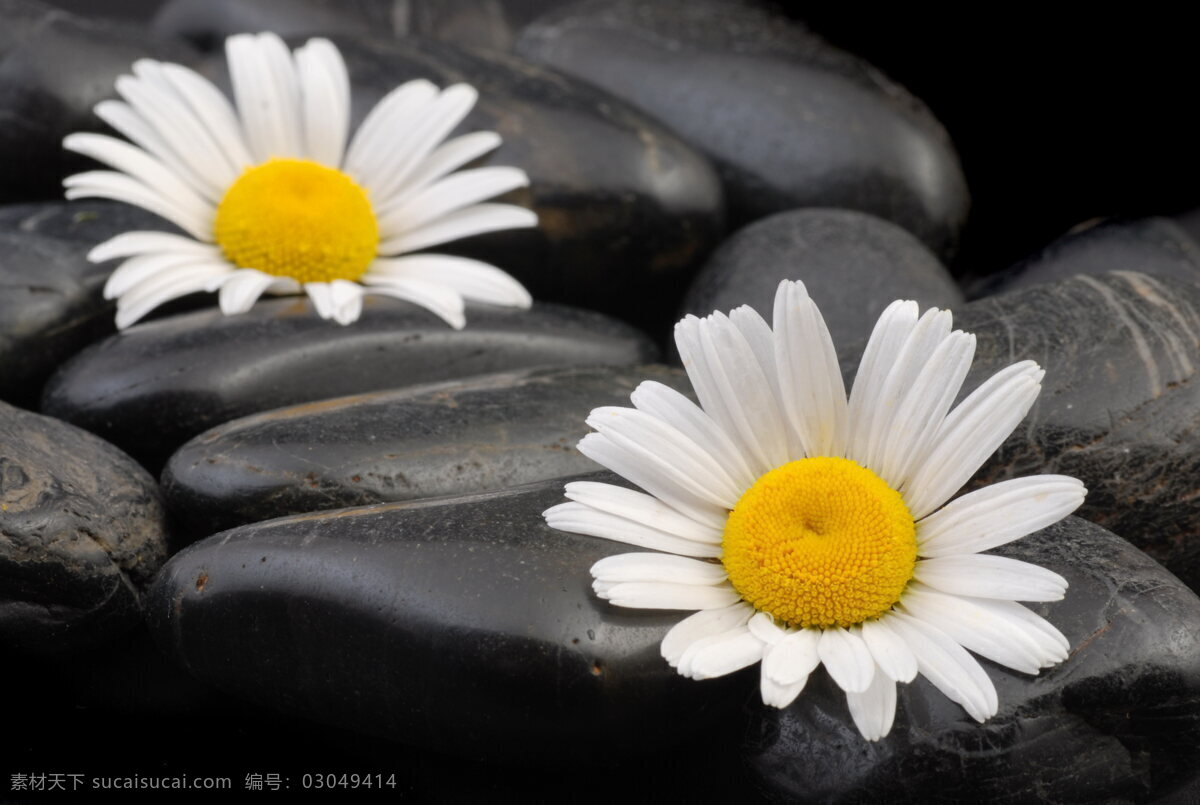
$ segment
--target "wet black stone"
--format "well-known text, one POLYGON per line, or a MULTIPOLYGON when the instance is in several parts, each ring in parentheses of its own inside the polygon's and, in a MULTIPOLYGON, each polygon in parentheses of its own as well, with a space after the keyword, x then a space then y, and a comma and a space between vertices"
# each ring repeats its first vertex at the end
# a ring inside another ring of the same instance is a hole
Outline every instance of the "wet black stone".
POLYGON ((467 328, 456 332, 428 311, 398 300, 367 296, 361 320, 346 328, 318 318, 308 302, 296 296, 260 302, 244 315, 226 317, 214 308, 143 323, 89 347, 61 368, 47 384, 42 410, 104 436, 155 471, 179 445, 210 427, 248 414, 298 403, 540 365, 630 364, 654 360, 655 349, 639 331, 597 313, 552 305, 539 305, 528 311, 481 305, 467 307, 467 328))
POLYGON ((0 185, 0 201, 62 197, 61 179, 72 173, 96 167, 94 162, 62 150, 62 138, 73 131, 97 129, 101 124, 91 111, 95 104, 114 95, 114 82, 137 58, 148 57, 187 63, 194 58, 194 50, 181 41, 154 35, 147 28, 131 23, 77 16, 30 0, 0 0, 0 120, 0 151, 5 158, 4 180, 0 185))
POLYGON ((1161 277, 1167 276, 1200 283, 1200 247, 1182 226, 1168 218, 1154 217, 1145 219, 1096 222, 1077 229, 1050 244, 1040 252, 1006 271, 978 282, 972 293, 977 296, 1028 287, 1032 285, 1060 280, 1077 275, 1097 276, 1112 271, 1135 271, 1161 277))
POLYGON ((588 567, 602 556, 627 551, 628 545, 552 530, 541 519, 542 510, 563 500, 561 479, 520 489, 435 501, 387 504, 291 517, 242 527, 205 539, 172 558, 150 593, 149 622, 159 645, 203 681, 284 712, 436 750, 462 751, 473 757, 519 757, 526 763, 549 762, 558 757, 611 758, 647 751, 661 752, 721 723, 755 684, 753 673, 699 684, 678 676, 659 655, 659 644, 679 613, 620 610, 594 597, 588 567))
POLYGON ((777 211, 804 206, 843 207, 873 213, 903 226, 944 257, 953 252, 970 203, 964 177, 946 132, 923 104, 861 59, 833 47, 790 20, 743 3, 721 0, 664 3, 653 0, 588 0, 548 13, 525 28, 514 49, 521 55, 596 84, 654 115, 713 158, 722 173, 733 218, 742 223, 777 211))
POLYGON ((264 412, 217 426, 182 446, 164 467, 163 485, 168 507, 188 538, 202 537, 237 525, 297 513, 376 503, 480 492, 599 469, 574 447, 590 429, 584 421, 592 409, 604 405, 629 406, 629 395, 642 380, 655 380, 691 393, 684 372, 659 366, 523 369, 431 386, 346 397, 264 412))
POLYGON ((39 402, 45 381, 58 365, 92 342, 114 333, 114 303, 103 300, 102 288, 112 267, 91 265, 85 257, 90 247, 120 232, 155 225, 156 217, 130 206, 107 202, 89 203, 50 202, 0 207, 0 367, 0 399, 31 409, 39 402))
POLYGON ((67 423, 0 403, 0 556, 0 644, 7 653, 59 654, 101 643, 131 629, 141 621, 141 594, 165 559, 165 517, 157 486, 142 468, 111 445, 67 423))
POLYGON ((895 299, 915 299, 924 307, 957 308, 963 301, 962 293, 940 261, 912 234, 875 216, 848 210, 808 209, 778 213, 737 231, 715 252, 693 282, 684 299, 684 312, 702 316, 748 304, 770 321, 777 285, 784 279, 802 280, 823 314, 835 344, 849 344, 867 338, 878 315, 895 299))
MULTIPOLYGON (((432 248, 435 252, 468 255, 499 266, 523 282, 535 298, 603 310, 640 323, 661 321, 675 309, 673 303, 686 279, 719 238, 723 230, 723 198, 720 183, 709 161, 663 126, 613 97, 584 83, 498 53, 472 53, 440 42, 411 38, 397 42, 333 37, 345 57, 354 88, 353 127, 388 90, 420 76, 442 86, 465 81, 479 90, 479 101, 452 136, 478 130, 492 130, 502 135, 503 144, 480 160, 480 164, 518 166, 528 173, 531 185, 498 199, 532 208, 540 215, 538 228, 489 233, 432 248)), ((224 68, 220 57, 212 57, 206 68, 215 76, 224 68)))
POLYGON ((898 688, 898 711, 891 734, 876 744, 863 741, 850 721, 844 698, 823 671, 815 676, 795 703, 783 711, 752 704, 744 744, 747 761, 763 790, 782 801, 845 803, 967 802, 1050 803, 1137 802, 1158 798, 1197 775, 1200 722, 1200 599, 1159 565, 1115 535, 1079 518, 1070 518, 996 552, 1049 567, 1071 582, 1064 601, 1030 606, 1055 624, 1072 643, 1069 660, 1032 677, 981 660, 998 691, 999 714, 979 725, 923 678, 898 688))
POLYGON ((1046 371, 1041 393, 1026 419, 978 473, 974 485, 1030 474, 1059 473, 1081 478, 1090 491, 1079 514, 1123 536, 1153 556, 1194 589, 1200 589, 1200 506, 1196 505, 1200 475, 1200 384, 1195 376, 1200 365, 1200 285, 1171 277, 1154 277, 1129 271, 1097 276, 1081 276, 982 299, 955 310, 955 326, 977 336, 976 360, 964 388, 971 389, 990 374, 1020 359, 1035 359, 1046 371))

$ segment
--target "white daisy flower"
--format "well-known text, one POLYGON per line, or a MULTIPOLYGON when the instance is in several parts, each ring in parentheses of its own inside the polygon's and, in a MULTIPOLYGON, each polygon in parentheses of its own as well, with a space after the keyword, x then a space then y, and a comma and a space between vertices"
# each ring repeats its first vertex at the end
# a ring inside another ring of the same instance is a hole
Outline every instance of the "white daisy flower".
POLYGON ((384 294, 424 306, 456 328, 464 326, 464 298, 505 306, 529 308, 530 295, 515 279, 493 266, 467 258, 429 254, 399 256, 480 233, 537 225, 537 216, 527 208, 483 201, 528 184, 526 173, 512 166, 456 170, 498 146, 501 137, 492 132, 476 132, 442 142, 472 109, 478 93, 463 83, 440 90, 426 79, 406 82, 381 99, 349 141, 350 84, 340 51, 326 39, 313 39, 291 53, 278 35, 233 35, 225 43, 236 109, 212 83, 185 66, 143 59, 115 83, 122 100, 98 103, 95 114, 132 142, 89 132, 68 135, 63 146, 111 166, 116 171, 88 171, 65 179, 66 197, 104 197, 140 206, 180 226, 190 237, 160 232, 126 232, 94 248, 88 258, 95 262, 126 257, 107 282, 104 297, 117 299, 117 327, 126 328, 169 300, 199 291, 218 292, 220 309, 227 315, 246 312, 263 293, 307 293, 320 317, 348 325, 360 316, 363 293, 384 294))
POLYGON ((592 566, 595 593, 620 607, 699 611, 674 625, 660 645, 664 658, 684 676, 707 680, 760 662, 763 703, 783 708, 795 699, 819 664, 845 692, 854 723, 869 741, 887 735, 894 721, 897 682, 910 682, 918 672, 980 722, 998 712, 997 690, 969 651, 1029 675, 1067 658, 1069 642, 1054 626, 1017 602, 1061 600, 1068 582, 1056 573, 1023 561, 982 553, 1058 521, 1080 506, 1086 491, 1074 477, 1043 475, 1004 481, 949 501, 1025 416, 1039 392, 1043 370, 1026 360, 998 372, 951 410, 974 356, 975 336, 951 330, 951 313, 932 309, 919 317, 916 302, 896 301, 882 314, 869 341, 848 401, 826 324, 801 282, 783 282, 775 299, 774 330, 749 307, 700 319, 690 315, 675 326, 676 343, 701 405, 657 382, 644 382, 631 394, 634 408, 606 407, 593 410, 579 451, 645 490, 640 492, 592 481, 566 484, 567 502, 544 513, 549 526, 660 551, 609 556, 592 566))

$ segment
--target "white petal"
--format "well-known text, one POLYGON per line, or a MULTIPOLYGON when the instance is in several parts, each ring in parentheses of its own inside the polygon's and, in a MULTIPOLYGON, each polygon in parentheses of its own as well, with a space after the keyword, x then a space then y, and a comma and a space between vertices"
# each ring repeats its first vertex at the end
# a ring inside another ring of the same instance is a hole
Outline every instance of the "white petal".
POLYGON ((719 545, 723 537, 723 532, 708 525, 697 522, 680 513, 651 495, 606 483, 579 481, 565 484, 565 497, 592 508, 643 524, 648 527, 691 541, 719 545))
POLYGON ((1082 504, 1087 491, 1081 482, 1068 476, 1054 475, 1039 475, 1003 481, 966 494, 917 523, 918 554, 924 557, 935 557, 984 551, 1007 543, 1048 526, 1068 515, 1082 504))
POLYGON ((808 681, 808 675, 789 685, 782 685, 776 682, 767 675, 765 660, 773 650, 768 646, 765 650, 763 665, 760 675, 760 691, 762 700, 765 705, 782 709, 791 704, 802 691, 808 681))
POLYGON ((158 253, 184 253, 211 259, 220 257, 220 249, 212 245, 199 242, 191 238, 170 233, 155 231, 132 231, 119 234, 92 248, 87 255, 88 260, 95 263, 103 262, 111 259, 158 253))
POLYGON ((769 646, 773 646, 783 640, 790 632, 786 629, 776 625, 772 616, 764 612, 758 612, 747 622, 747 627, 760 641, 769 646))
MULTIPOLYGON (((175 272, 190 266, 207 265, 221 262, 210 257, 188 253, 173 252, 175 253, 156 253, 139 255, 129 258, 110 275, 104 287, 103 295, 105 299, 114 299, 124 296, 139 287, 165 273, 175 272)), ((228 270, 232 271, 232 265, 228 270)))
POLYGON ((386 295, 416 304, 430 311, 441 318, 455 329, 462 329, 466 323, 464 302, 462 296, 448 286, 416 279, 371 278, 366 291, 370 293, 386 295))
MULTIPOLYGON (((747 305, 743 305, 730 311, 729 319, 745 338, 771 386, 772 392, 777 400, 783 400, 775 354, 775 335, 770 326, 757 311, 747 305)), ((803 443, 790 420, 787 424, 788 437, 787 456, 794 458, 805 456, 805 449, 803 443)))
POLYGON ((320 282, 311 282, 303 284, 303 289, 312 302, 315 311, 321 319, 327 320, 333 317, 335 310, 332 298, 332 292, 328 283, 320 282))
POLYGON ((994 685, 977 661, 957 643, 937 628, 904 614, 893 612, 887 616, 887 625, 907 642, 917 660, 920 672, 947 697, 959 704, 977 721, 981 722, 998 712, 998 700, 994 685))
POLYGON ((332 43, 324 39, 310 39, 306 44, 296 50, 294 56, 300 91, 305 150, 308 158, 327 166, 338 168, 341 164, 349 128, 350 100, 350 85, 346 69, 340 53, 332 43))
POLYGON ((513 277, 496 267, 483 262, 463 257, 432 254, 422 254, 395 258, 379 258, 372 263, 362 281, 367 285, 379 278, 405 278, 443 284, 460 294, 464 299, 504 306, 528 309, 532 304, 532 298, 527 290, 513 277))
POLYGON ((358 319, 362 309, 363 287, 357 283, 341 279, 336 279, 330 282, 331 300, 333 306, 334 318, 339 324, 346 325, 352 323, 358 319))
POLYGON ((916 658, 906 642, 887 626, 888 619, 886 617, 863 622, 858 632, 866 644, 879 669, 891 679, 897 682, 911 682, 919 672, 916 658))
POLYGON ((706 413, 721 426, 737 445, 756 477, 787 462, 788 435, 783 416, 766 375, 745 338, 732 322, 722 314, 716 313, 703 320, 688 315, 675 326, 675 338, 684 367, 706 413))
POLYGON ((681 393, 657 381, 643 381, 631 395, 631 401, 638 409, 672 425, 696 444, 705 448, 732 478, 740 495, 757 480, 737 447, 722 428, 697 405, 681 393))
POLYGON ((944 595, 913 582, 906 590, 901 605, 902 611, 925 623, 935 626, 953 640, 965 648, 1002 665, 1027 674, 1037 674, 1040 667, 1051 664, 1050 658, 1041 656, 1033 640, 1024 638, 1022 629, 1012 627, 1007 620, 994 617, 960 597, 944 595))
POLYGON ((1044 373, 1036 364, 1027 361, 997 373, 1002 379, 998 382, 987 381, 961 403, 946 419, 932 442, 931 450, 919 459, 905 494, 906 503, 915 519, 920 519, 940 506, 956 492, 1013 431, 1027 413, 1040 391, 1040 381, 1044 373))
POLYGON ((1019 603, 992 599, 970 598, 970 603, 999 617, 1005 618, 1011 623, 1024 628, 1024 635, 1037 643, 1040 651, 1057 661, 1066 659, 1070 649, 1070 643, 1063 633, 1044 618, 1019 603))
POLYGON ((630 582, 658 582, 694 585, 719 584, 727 581, 727 575, 722 565, 682 556, 658 553, 629 553, 606 557, 593 564, 591 572, 595 579, 613 583, 630 582))
POLYGON ((273 284, 276 278, 255 269, 241 269, 234 272, 222 283, 219 293, 219 307, 225 315, 234 315, 244 313, 250 309, 268 287, 273 284))
POLYGON ((177 154, 165 138, 128 104, 122 101, 107 100, 99 103, 94 109, 95 114, 132 142, 157 158, 195 191, 213 203, 219 202, 224 189, 213 177, 205 175, 191 165, 187 155, 177 154))
POLYGON ((847 445, 848 413, 845 389, 831 336, 820 313, 802 282, 785 281, 780 283, 775 299, 774 312, 775 355, 784 410, 800 438, 807 456, 840 456, 845 454, 847 445))
POLYGON ((402 189, 392 196, 391 204, 406 200, 436 181, 499 146, 502 141, 500 135, 489 131, 479 131, 457 137, 442 144, 429 155, 413 172, 405 182, 402 189))
POLYGON ((254 163, 251 156, 235 111, 227 98, 208 80, 194 71, 180 64, 162 64, 162 73, 180 96, 186 100, 198 120, 203 123, 212 139, 223 156, 229 171, 214 177, 219 184, 226 185, 254 163))
POLYGON ((740 596, 730 585, 695 585, 655 582, 626 582, 613 585, 602 592, 597 588, 597 593, 614 605, 629 608, 683 610, 696 610, 726 607, 741 600, 740 596))
POLYGON ((737 503, 742 491, 711 454, 669 424, 640 410, 613 406, 605 406, 593 410, 585 422, 638 460, 653 466, 680 487, 715 505, 730 509, 737 503))
POLYGON ((811 629, 798 629, 771 646, 768 654, 764 659, 764 672, 773 682, 788 689, 798 683, 802 685, 811 673, 820 664, 821 660, 818 649, 822 634, 821 630, 811 629))
POLYGON ((537 214, 528 209, 508 204, 482 203, 456 211, 426 225, 380 242, 378 252, 382 255, 392 255, 419 250, 468 237, 495 231, 522 228, 537 227, 538 219, 537 214))
POLYGON ((726 510, 696 495, 689 488, 678 484, 678 474, 665 472, 661 464, 642 461, 641 457, 619 446, 603 434, 589 433, 579 443, 576 448, 586 456, 606 468, 629 480, 652 495, 691 519, 715 529, 723 530, 728 514, 726 510))
POLYGON ((215 290, 232 269, 227 265, 208 264, 184 267, 171 271, 161 273, 141 284, 118 299, 116 321, 117 329, 123 329, 135 323, 156 308, 169 301, 196 292, 215 290))
POLYGON ((723 608, 701 610, 680 621, 668 631, 661 644, 661 653, 672 667, 676 667, 685 651, 698 641, 736 629, 744 625, 753 613, 753 609, 745 602, 739 602, 723 608))
POLYGON ((226 39, 227 60, 237 106, 247 143, 256 162, 263 162, 272 158, 299 158, 303 156, 300 139, 299 85, 291 55, 284 43, 274 34, 264 33, 259 35, 239 34, 226 39))
POLYGON ((528 186, 529 180, 524 171, 513 167, 485 167, 452 174, 390 209, 381 209, 379 223, 380 238, 387 240, 431 223, 448 214, 520 187, 528 186))
POLYGON ((215 213, 205 214, 180 204, 173 199, 122 173, 111 171, 91 171, 67 177, 64 181, 65 197, 72 200, 85 197, 106 198, 139 206, 176 224, 198 240, 211 242, 213 235, 213 218, 215 213))
POLYGON ((872 435, 873 414, 879 409, 887 378, 900 352, 918 321, 918 307, 916 302, 897 300, 889 305, 881 315, 873 329, 856 374, 849 401, 850 443, 847 456, 861 463, 866 463, 875 450, 872 435))
POLYGON ((894 681, 882 673, 874 673, 870 687, 864 692, 847 692, 848 707, 853 721, 865 739, 872 741, 880 740, 888 734, 893 724, 896 706, 896 686, 894 681))
POLYGON ((874 673, 875 664, 867 647, 862 638, 841 627, 832 627, 822 630, 817 648, 820 659, 833 679, 844 691, 864 692, 870 684, 874 673))
POLYGON ((594 510, 582 504, 572 502, 554 506, 542 513, 548 525, 559 530, 599 537, 641 547, 695 557, 720 557, 721 546, 692 541, 610 513, 594 510))
POLYGON ((392 90, 369 112, 352 139, 346 154, 345 169, 365 187, 368 177, 378 176, 386 160, 395 150, 403 147, 405 137, 425 114, 429 106, 438 96, 438 90, 430 81, 416 78, 392 90))
POLYGON ((1018 601, 1057 601, 1064 597, 1068 582, 1060 575, 1043 567, 1011 558, 984 554, 963 554, 917 560, 913 578, 931 587, 946 593, 1018 601))
POLYGON ((758 662, 762 657, 764 646, 744 627, 743 627, 694 644, 685 651, 678 666, 679 673, 697 680, 710 679, 726 675, 758 662))

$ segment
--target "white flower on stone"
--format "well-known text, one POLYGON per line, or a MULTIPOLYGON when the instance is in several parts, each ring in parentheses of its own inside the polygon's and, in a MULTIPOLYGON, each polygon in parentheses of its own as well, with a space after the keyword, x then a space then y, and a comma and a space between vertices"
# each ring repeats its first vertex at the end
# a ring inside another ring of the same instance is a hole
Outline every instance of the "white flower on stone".
POLYGON ((896 301, 882 314, 869 340, 848 402, 825 322, 801 283, 783 282, 775 299, 774 330, 749 307, 700 319, 690 315, 675 326, 676 344, 701 405, 657 382, 643 382, 631 396, 634 408, 598 407, 586 421, 596 430, 580 441, 579 451, 646 491, 589 481, 566 484, 568 501, 544 513, 549 526, 660 551, 609 556, 592 566, 595 593, 620 607, 698 611, 674 625, 660 645, 664 658, 684 676, 707 680, 760 662, 762 701, 783 708, 795 699, 819 664, 845 692, 853 722, 869 741, 888 735, 896 712, 896 685, 920 673, 979 722, 998 712, 993 682, 967 650, 1029 675, 1067 658, 1069 642, 1053 625, 1017 602, 1061 600, 1068 583, 1056 573, 1024 561, 983 553, 1056 522, 1080 506, 1087 490, 1074 478, 1048 474, 1003 481, 949 501, 1025 416, 1039 392, 1043 370, 1028 360, 999 371, 951 410, 973 360, 975 337, 952 329, 950 312, 933 309, 919 317, 916 302, 896 301))
POLYGON ((117 299, 117 327, 124 328, 171 299, 200 291, 219 292, 219 306, 226 315, 246 312, 263 293, 307 293, 320 317, 348 325, 360 316, 363 293, 387 294, 425 307, 458 329, 464 325, 464 299, 526 309, 532 303, 528 292, 507 273, 480 261, 436 254, 402 255, 477 234, 537 225, 536 214, 522 207, 483 201, 528 184, 526 173, 512 166, 457 170, 500 145, 498 134, 478 131, 443 142, 474 106, 478 93, 463 83, 440 90, 426 79, 406 82, 379 101, 350 140, 350 84, 340 51, 326 39, 313 39, 293 52, 274 34, 232 36, 225 45, 237 109, 207 79, 180 65, 140 59, 115 85, 123 101, 100 102, 95 113, 134 144, 101 134, 71 133, 63 145, 117 169, 76 174, 65 180, 67 198, 103 197, 136 205, 168 219, 191 237, 161 232, 124 232, 91 250, 92 261, 126 258, 106 282, 105 297, 117 299))

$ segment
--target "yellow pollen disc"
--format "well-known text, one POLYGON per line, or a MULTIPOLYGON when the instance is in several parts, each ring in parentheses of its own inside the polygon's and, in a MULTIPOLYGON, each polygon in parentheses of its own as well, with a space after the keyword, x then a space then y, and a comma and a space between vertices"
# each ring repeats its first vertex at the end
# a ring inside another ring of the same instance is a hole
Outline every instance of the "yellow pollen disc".
POLYGON ((836 457, 815 457, 795 461, 768 472, 743 494, 728 518, 724 533, 722 560, 734 588, 758 610, 769 613, 780 624, 807 627, 850 626, 883 614, 897 601, 913 574, 916 556, 915 524, 902 498, 877 475, 853 461, 836 457))
POLYGON ((379 238, 377 220, 365 190, 343 172, 308 160, 273 159, 248 169, 230 186, 217 208, 214 237, 229 261, 242 268, 252 268, 276 276, 290 277, 302 283, 359 279, 376 255, 379 238))

